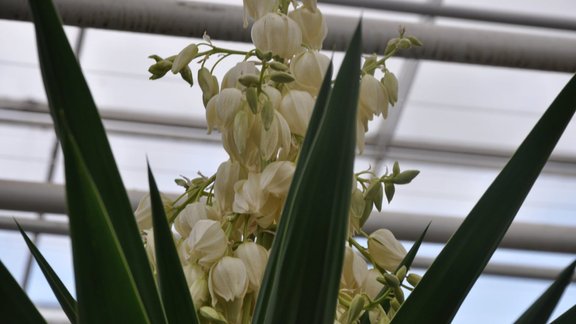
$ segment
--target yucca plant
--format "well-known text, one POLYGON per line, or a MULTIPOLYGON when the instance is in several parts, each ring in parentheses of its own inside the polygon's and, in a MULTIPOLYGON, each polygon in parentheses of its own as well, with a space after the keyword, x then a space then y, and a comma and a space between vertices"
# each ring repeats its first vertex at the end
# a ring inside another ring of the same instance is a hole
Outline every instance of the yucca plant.
MULTIPOLYGON (((226 322, 210 308, 195 309, 152 172, 148 169, 156 262, 156 280, 151 270, 138 228, 95 105, 52 3, 46 0, 30 0, 36 31, 41 68, 52 116, 65 158, 66 187, 76 283, 77 301, 73 298, 21 228, 22 234, 70 321, 76 323, 199 323, 200 319, 213 323, 226 322)), ((294 175, 278 227, 254 311, 252 323, 334 323, 347 233, 356 133, 356 115, 359 87, 361 29, 359 25, 353 36, 335 83, 331 85, 331 67, 324 78, 302 145, 294 175)), ((576 79, 572 78, 561 92, 469 215, 393 318, 393 323, 446 323, 451 321, 459 307, 498 245, 576 109, 576 79)), ((4 266, 0 264, 0 314, 7 323, 43 323, 43 318, 4 266)), ((544 294, 518 319, 518 323, 545 323, 574 272, 576 261, 566 268, 544 294)), ((349 301, 348 318, 352 322, 368 323, 369 319, 362 298, 349 301)), ((398 265, 398 270, 409 268, 426 231, 398 265)), ((576 306, 554 321, 558 323, 575 323, 576 306)), ((390 308, 383 299, 381 307, 390 308)))

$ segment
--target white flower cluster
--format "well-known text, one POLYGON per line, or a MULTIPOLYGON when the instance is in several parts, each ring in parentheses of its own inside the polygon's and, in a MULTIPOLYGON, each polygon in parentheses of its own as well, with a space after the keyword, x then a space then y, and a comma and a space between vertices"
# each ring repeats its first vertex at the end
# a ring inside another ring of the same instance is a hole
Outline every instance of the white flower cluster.
MULTIPOLYGON (((221 133, 223 146, 231 159, 220 165, 212 177, 185 178, 175 180, 187 190, 174 201, 162 197, 169 222, 173 224, 175 241, 193 300, 203 321, 237 323, 251 316, 268 258, 268 254, 295 169, 295 164, 321 84, 331 59, 319 52, 327 32, 326 22, 315 0, 296 1, 282 0, 244 0, 244 22, 246 27, 252 20, 251 35, 255 49, 246 52, 216 47, 206 35, 203 42, 189 45, 178 54, 164 59, 155 55, 151 56, 156 62, 150 67, 151 79, 161 78, 170 70, 193 86, 194 82, 190 65, 195 60, 201 64, 196 79, 202 91, 209 133, 215 130, 221 133), (220 81, 206 65, 210 56, 223 55, 216 63, 232 55, 241 55, 244 59, 227 72, 220 81)), ((407 252, 389 230, 381 229, 368 236, 361 229, 373 208, 380 210, 384 190, 389 202, 394 194, 394 185, 409 183, 416 175, 415 171, 400 171, 396 163, 394 171, 379 178, 369 170, 355 175, 357 184, 352 192, 349 241, 362 255, 347 247, 338 310, 338 322, 351 324, 364 312, 369 312, 372 319, 380 321, 391 316, 390 309, 383 309, 379 302, 397 300, 400 304, 399 285, 381 292, 382 287, 392 287, 384 281, 387 275, 397 275, 396 269, 407 252), (353 238, 358 234, 368 238, 368 249, 359 246, 353 238), (375 268, 369 269, 367 261, 375 268)), ((359 105, 357 147, 362 151, 369 120, 375 115, 387 116, 388 105, 397 101, 397 81, 393 74, 385 68, 385 61, 397 50, 404 39, 402 31, 401 37, 390 42, 384 57, 370 56, 363 66, 359 105), (373 76, 377 70, 384 74, 380 82, 373 76)), ((149 198, 145 197, 135 212, 153 270, 155 261, 149 198)))

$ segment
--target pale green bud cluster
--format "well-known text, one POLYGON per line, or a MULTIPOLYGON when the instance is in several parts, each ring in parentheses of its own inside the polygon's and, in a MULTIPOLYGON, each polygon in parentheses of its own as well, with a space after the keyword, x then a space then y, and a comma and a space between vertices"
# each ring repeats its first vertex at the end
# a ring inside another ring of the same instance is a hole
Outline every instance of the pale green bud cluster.
MULTIPOLYGON (((315 0, 294 1, 284 0, 244 0, 244 24, 252 22, 251 33, 254 49, 247 51, 232 50, 215 46, 206 34, 202 42, 188 45, 177 54, 164 59, 156 55, 149 56, 156 62, 150 66, 151 79, 158 79, 170 72, 181 75, 190 85, 194 84, 192 69, 196 72, 196 82, 202 91, 208 133, 219 132, 229 160, 220 164, 215 176, 177 179, 176 183, 186 191, 173 201, 163 197, 165 211, 169 220, 190 293, 202 323, 239 323, 248 321, 251 317, 268 259, 268 255, 295 169, 295 165, 330 58, 319 52, 327 32, 326 22, 315 0), (228 57, 243 58, 220 78, 215 71, 219 63, 228 57)), ((349 217, 349 244, 346 248, 338 305, 337 323, 355 323, 366 314, 373 323, 388 323, 404 300, 403 283, 407 273, 406 268, 398 267, 407 252, 388 229, 380 229, 368 235, 361 230, 374 208, 381 212, 384 195, 391 202, 396 185, 409 183, 419 171, 401 171, 395 162, 392 172, 379 177, 369 170, 355 174, 349 217), (368 248, 361 247, 353 238, 358 235, 364 236, 368 242, 368 248), (385 309, 380 305, 385 302, 390 306, 385 309)), ((404 37, 403 29, 399 37, 389 43, 383 58, 376 55, 367 57, 363 66, 357 123, 357 146, 361 153, 364 147, 364 135, 373 116, 388 116, 388 106, 398 102, 398 80, 385 66, 386 60, 398 50, 418 45, 416 38, 404 37)), ((149 198, 145 197, 135 212, 152 268, 156 269, 149 198)), ((409 273, 406 281, 413 286, 417 283, 418 277, 409 273)))

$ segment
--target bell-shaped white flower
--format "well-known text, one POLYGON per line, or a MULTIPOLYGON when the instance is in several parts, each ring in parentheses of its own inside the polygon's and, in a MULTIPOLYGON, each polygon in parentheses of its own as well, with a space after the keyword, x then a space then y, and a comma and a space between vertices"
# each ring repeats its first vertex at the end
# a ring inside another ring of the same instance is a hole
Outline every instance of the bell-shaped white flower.
POLYGON ((370 234, 368 241, 368 250, 374 261, 379 266, 391 272, 394 272, 407 253, 405 249, 399 241, 395 237, 392 232, 387 229, 380 229, 370 234))
POLYGON ((234 184, 240 180, 246 177, 239 163, 230 160, 221 164, 218 168, 214 185, 214 198, 222 214, 231 213, 234 200, 234 184))
POLYGON ((223 256, 227 249, 227 240, 224 232, 221 227, 219 222, 213 220, 203 219, 197 221, 186 240, 186 244, 188 245, 190 260, 199 264, 205 268, 209 267, 223 256))
POLYGON ((233 205, 233 210, 235 213, 246 214, 255 214, 259 213, 261 208, 265 203, 268 195, 263 189, 260 181, 261 177, 261 173, 250 173, 247 179, 238 181, 234 187, 235 193, 235 197, 233 205))
MULTIPOLYGON (((152 214, 150 196, 149 194, 145 194, 141 199, 139 203, 135 212, 134 212, 138 227, 140 230, 144 230, 152 228, 152 214)), ((166 195, 160 194, 166 216, 169 217, 173 210, 171 198, 170 200, 166 195)))
POLYGON ((316 51, 307 50, 296 55, 292 60, 290 66, 290 70, 295 79, 296 86, 300 89, 307 91, 315 97, 318 93, 325 75, 327 69, 330 63, 330 59, 327 56, 316 51))
POLYGON ((239 245, 238 247, 234 252, 234 256, 242 260, 246 268, 249 281, 249 285, 248 292, 256 292, 259 290, 268 259, 268 253, 266 249, 260 245, 253 242, 246 242, 239 245))
POLYGON ((361 190, 354 188, 352 192, 350 205, 349 216, 349 235, 351 236, 355 234, 359 231, 361 227, 360 223, 365 207, 365 203, 364 196, 361 190))
POLYGON ((255 67, 255 62, 251 61, 242 61, 244 62, 237 63, 232 69, 228 70, 224 76, 221 83, 221 89, 230 88, 234 88, 243 89, 246 87, 238 83, 238 79, 242 76, 246 74, 260 74, 259 70, 255 67))
POLYGON ((367 263, 362 257, 355 252, 348 246, 346 246, 344 262, 342 271, 341 284, 341 288, 346 289, 353 291, 360 289, 368 273, 367 263))
POLYGON ((208 275, 200 266, 192 264, 187 264, 183 266, 183 270, 187 284, 195 306, 197 308, 205 304, 208 299, 209 295, 208 284, 208 275))
POLYGON ((212 207, 207 205, 202 202, 196 202, 186 206, 178 215, 174 222, 175 229, 183 238, 187 238, 191 230, 197 221, 203 219, 217 219, 216 213, 212 207))
POLYGON ((278 161, 268 164, 265 169, 264 169, 260 178, 260 184, 263 189, 272 194, 278 197, 282 197, 286 196, 292 180, 295 168, 294 163, 287 161, 278 161))
POLYGON ((274 12, 278 7, 278 0, 243 0, 244 18, 243 22, 245 29, 248 25, 248 18, 252 18, 254 20, 258 20, 263 16, 268 13, 274 12))
POLYGON ((289 90, 284 96, 280 105, 279 111, 287 122, 292 133, 300 136, 304 136, 312 113, 315 102, 312 96, 307 91, 293 90, 289 90))
POLYGON ((362 78, 360 86, 359 101, 359 110, 362 110, 365 114, 370 113, 376 115, 383 114, 386 119, 388 112, 388 96, 384 87, 381 82, 371 75, 365 74, 362 78))
POLYGON ((362 284, 362 289, 371 299, 375 299, 380 292, 384 285, 377 280, 377 278, 383 275, 376 269, 370 269, 367 274, 363 283, 362 284))
POLYGON ((238 112, 241 111, 243 101, 242 100, 242 93, 239 89, 233 88, 227 88, 222 90, 219 94, 214 97, 215 101, 215 105, 216 111, 218 115, 218 119, 222 122, 223 127, 229 127, 234 121, 234 119, 238 112))
POLYGON ((310 9, 306 6, 302 6, 291 12, 287 15, 298 24, 302 33, 302 43, 315 50, 319 50, 322 48, 322 44, 327 34, 327 26, 324 18, 319 9, 313 10, 310 9))
POLYGON ((315 11, 317 10, 317 0, 302 0, 303 5, 308 9, 314 12, 315 11))
POLYGON ((300 50, 302 41, 302 33, 297 23, 284 14, 276 13, 268 13, 256 21, 252 27, 251 36, 253 42, 257 49, 265 53, 271 52, 274 54, 286 59, 290 58, 300 50))
POLYGON ((221 129, 222 125, 222 121, 219 118, 216 106, 217 101, 217 96, 213 96, 208 102, 206 106, 206 120, 208 128, 207 133, 211 134, 212 130, 215 129, 221 129))
POLYGON ((210 269, 209 276, 209 290, 212 297, 212 302, 214 306, 219 298, 227 302, 244 298, 248 288, 249 280, 244 262, 238 258, 225 256, 210 269))

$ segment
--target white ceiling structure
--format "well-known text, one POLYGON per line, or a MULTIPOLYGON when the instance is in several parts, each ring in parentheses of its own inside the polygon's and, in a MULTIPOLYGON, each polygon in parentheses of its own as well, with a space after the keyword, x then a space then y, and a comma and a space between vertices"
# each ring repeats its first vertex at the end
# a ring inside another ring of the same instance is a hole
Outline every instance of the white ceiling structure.
MULTIPOLYGON (((380 215, 374 215, 368 227, 388 226, 409 246, 430 219, 434 222, 416 265, 424 268, 480 197, 513 152, 576 69, 576 2, 568 0, 523 0, 339 1, 319 1, 328 19, 330 32, 325 49, 341 51, 351 27, 361 14, 365 20, 365 53, 379 51, 401 23, 426 46, 391 60, 389 68, 400 78, 401 100, 388 120, 372 122, 366 153, 357 158, 356 169, 372 167, 382 171, 397 159, 404 169, 413 168, 422 172, 411 184, 398 188, 396 196, 380 215)), ((123 179, 135 200, 147 189, 145 159, 148 155, 161 190, 167 193, 180 192, 173 180, 180 175, 212 174, 227 157, 217 135, 206 135, 200 89, 188 87, 177 78, 148 81, 149 54, 172 55, 206 31, 222 46, 246 47, 247 32, 241 29, 241 1, 214 1, 207 3, 184 1, 86 1, 58 0, 70 42, 74 46, 106 126, 123 179)), ((36 243, 72 291, 74 285, 64 205, 62 160, 47 109, 36 53, 33 26, 27 21, 26 0, 3 0, 0 4, 0 238, 0 257, 38 305, 44 307, 56 323, 62 318, 55 299, 13 225, 12 217, 19 219, 26 228, 36 231, 36 243)), ((549 285, 551 278, 576 257, 576 122, 571 123, 518 215, 512 229, 457 315, 455 323, 512 322, 549 285)), ((554 315, 558 315, 576 303, 576 283, 571 283, 554 315)))

